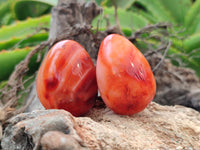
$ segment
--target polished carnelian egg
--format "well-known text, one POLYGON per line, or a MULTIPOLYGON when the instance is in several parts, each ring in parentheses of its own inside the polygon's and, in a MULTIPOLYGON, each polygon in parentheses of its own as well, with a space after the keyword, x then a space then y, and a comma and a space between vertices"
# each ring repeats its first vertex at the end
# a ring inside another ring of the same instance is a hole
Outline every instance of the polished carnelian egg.
POLYGON ((75 116, 79 116, 84 114, 89 111, 90 108, 94 105, 97 93, 96 73, 95 68, 92 61, 90 57, 84 48, 78 43, 72 40, 64 40, 57 43, 52 47, 43 61, 39 70, 36 81, 37 89, 38 96, 41 102, 46 109, 63 109, 68 111, 75 116))
POLYGON ((129 115, 137 113, 141 111, 146 108, 148 104, 152 101, 155 95, 156 89, 156 83, 150 65, 142 54, 129 40, 122 36, 114 34, 109 35, 102 41, 98 55, 96 68, 97 82, 99 91, 103 100, 107 106, 117 114, 125 115, 129 115))

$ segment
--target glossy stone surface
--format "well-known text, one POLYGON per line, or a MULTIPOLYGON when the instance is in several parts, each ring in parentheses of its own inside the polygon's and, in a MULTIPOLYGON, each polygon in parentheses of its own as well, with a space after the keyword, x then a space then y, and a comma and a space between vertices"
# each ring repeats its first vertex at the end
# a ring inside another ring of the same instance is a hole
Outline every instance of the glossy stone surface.
POLYGON ((37 90, 38 96, 41 102, 46 109, 63 109, 68 111, 74 115, 79 116, 85 114, 94 104, 97 92, 96 74, 94 65, 90 57, 84 48, 78 43, 72 40, 65 40, 57 43, 51 48, 44 60, 39 70, 37 77, 37 90))
POLYGON ((141 111, 152 101, 156 91, 156 86, 155 79, 149 64, 145 58, 139 50, 128 40, 124 37, 116 34, 111 34, 106 37, 102 42, 100 48, 98 56, 96 70, 97 78, 97 82, 100 93, 103 100, 110 109, 119 114, 126 115, 130 115, 141 111))

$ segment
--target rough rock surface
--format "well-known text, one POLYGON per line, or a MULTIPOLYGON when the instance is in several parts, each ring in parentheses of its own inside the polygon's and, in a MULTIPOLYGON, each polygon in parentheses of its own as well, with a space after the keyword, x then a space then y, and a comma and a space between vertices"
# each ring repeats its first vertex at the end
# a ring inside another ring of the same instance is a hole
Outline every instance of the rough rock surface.
POLYGON ((83 149, 100 150, 113 150, 155 149, 176 149, 181 150, 185 149, 196 150, 200 149, 200 114, 195 110, 181 106, 162 106, 153 102, 145 109, 145 110, 137 114, 130 116, 122 116, 114 113, 103 105, 96 106, 87 114, 83 117, 74 117, 69 113, 62 110, 48 110, 36 111, 29 113, 19 115, 12 118, 4 133, 3 139, 1 144, 3 149, 7 150, 22 149, 32 149, 37 146, 40 149, 48 149, 52 150, 69 149, 79 150, 83 149))

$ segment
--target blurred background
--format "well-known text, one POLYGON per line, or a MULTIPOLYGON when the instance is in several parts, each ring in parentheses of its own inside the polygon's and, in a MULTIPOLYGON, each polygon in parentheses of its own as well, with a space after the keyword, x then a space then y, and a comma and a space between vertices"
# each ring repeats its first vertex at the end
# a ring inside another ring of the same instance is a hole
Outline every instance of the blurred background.
MULTIPOLYGON (((192 69, 200 79, 200 0, 120 0, 97 0, 95 2, 105 10, 100 15, 96 17, 92 24, 92 31, 97 33, 97 30, 103 31, 112 26, 116 26, 116 17, 115 10, 117 7, 117 18, 119 21, 120 28, 125 36, 133 40, 134 44, 144 53, 157 49, 171 42, 169 49, 166 54, 166 58, 170 59, 173 65, 192 69), (148 30, 143 31, 144 28, 150 26, 154 26, 148 30), (167 26, 158 26, 162 23, 167 26), (139 31, 139 36, 135 35, 139 31)), ((17 64, 25 58, 27 54, 39 44, 48 39, 48 35, 51 17, 51 8, 57 4, 57 0, 0 0, 0 88, 4 87, 9 77, 17 64)), ((36 61, 38 55, 44 56, 44 52, 36 54, 32 59, 29 65, 29 70, 27 75, 24 80, 29 81, 24 83, 27 88, 34 80, 35 73, 39 67, 40 61, 36 61)))

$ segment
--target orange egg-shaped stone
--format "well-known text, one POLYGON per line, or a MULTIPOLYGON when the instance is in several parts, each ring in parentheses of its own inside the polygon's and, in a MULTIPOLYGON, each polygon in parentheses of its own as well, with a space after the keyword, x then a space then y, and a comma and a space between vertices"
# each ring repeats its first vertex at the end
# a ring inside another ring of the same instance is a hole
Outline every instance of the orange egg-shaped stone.
POLYGON ((98 55, 96 68, 97 82, 99 91, 103 100, 107 106, 117 114, 125 115, 129 115, 137 113, 141 111, 146 108, 148 104, 152 101, 155 95, 156 89, 156 84, 155 79, 150 66, 146 59, 142 54, 129 40, 124 37, 120 35, 115 34, 111 34, 106 37, 101 43, 98 55))
POLYGON ((68 111, 75 116, 79 116, 84 114, 89 111, 90 108, 94 105, 97 93, 96 73, 94 65, 90 57, 84 48, 78 43, 72 40, 64 40, 57 43, 52 47, 43 61, 39 70, 37 77, 36 83, 38 96, 41 102, 46 109, 63 109, 68 111))

